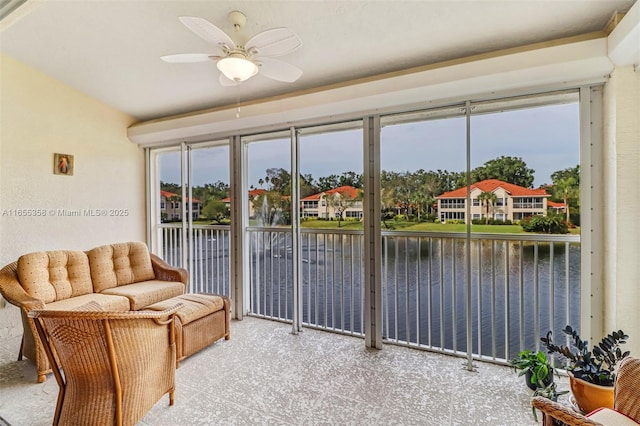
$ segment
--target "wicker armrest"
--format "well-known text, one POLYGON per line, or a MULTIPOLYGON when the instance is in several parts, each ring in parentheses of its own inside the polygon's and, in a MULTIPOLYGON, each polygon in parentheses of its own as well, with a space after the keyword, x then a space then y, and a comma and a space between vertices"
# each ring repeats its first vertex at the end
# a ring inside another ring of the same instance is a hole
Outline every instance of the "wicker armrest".
POLYGON ((157 279, 165 281, 182 282, 186 286, 188 282, 188 272, 183 268, 177 268, 171 266, 158 256, 154 254, 150 253, 151 261, 155 276, 157 279))
POLYGON ((156 319, 167 317, 176 312, 184 305, 181 303, 176 303, 173 307, 160 311, 143 310, 139 311, 109 312, 104 311, 88 310, 61 311, 59 310, 37 310, 29 312, 28 316, 31 318, 37 318, 41 316, 45 316, 54 318, 58 317, 79 319, 81 318, 120 319, 139 319, 143 318, 156 319))
POLYGON ((17 262, 13 262, 0 270, 0 292, 5 300, 14 305, 28 310, 42 308, 44 307, 44 303, 41 299, 34 298, 27 294, 19 283, 17 275, 17 262))
POLYGON ((573 410, 573 409, 557 402, 554 402, 547 398, 537 396, 532 398, 531 405, 545 414, 544 415, 560 421, 569 426, 581 426, 585 425, 594 426, 602 426, 601 424, 594 421, 573 410))

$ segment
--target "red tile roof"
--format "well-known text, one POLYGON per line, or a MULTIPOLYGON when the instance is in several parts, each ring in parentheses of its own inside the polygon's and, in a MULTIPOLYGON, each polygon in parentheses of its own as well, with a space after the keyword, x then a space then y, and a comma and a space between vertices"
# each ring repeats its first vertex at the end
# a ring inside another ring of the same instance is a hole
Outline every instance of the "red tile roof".
MULTIPOLYGON (((547 197, 550 195, 543 189, 530 189, 495 179, 488 179, 475 183, 471 185, 471 190, 478 189, 483 192, 493 192, 499 188, 504 189, 507 193, 513 197, 530 196, 540 196, 547 197)), ((467 187, 463 187, 452 191, 446 192, 436 197, 437 199, 448 198, 464 198, 467 194, 467 187)))
POLYGON ((327 191, 311 195, 301 199, 301 201, 310 201, 319 200, 322 194, 331 195, 338 193, 342 195, 346 195, 348 198, 353 199, 357 197, 358 193, 358 189, 354 187, 350 186, 343 186, 328 190, 327 191))
MULTIPOLYGON (((162 190, 160 192, 161 196, 163 196, 168 199, 174 197, 181 198, 181 196, 177 194, 162 190)), ((196 202, 200 202, 200 200, 194 198, 193 201, 196 202)), ((187 199, 188 201, 188 198, 187 199)))
POLYGON ((563 209, 565 208, 565 204, 561 202, 555 202, 548 200, 547 202, 547 206, 550 208, 563 209))
MULTIPOLYGON (((249 197, 251 198, 255 198, 260 195, 269 191, 265 190, 266 189, 254 189, 249 191, 249 197)), ((225 203, 229 203, 231 202, 231 198, 229 197, 227 197, 221 200, 221 201, 225 203)))

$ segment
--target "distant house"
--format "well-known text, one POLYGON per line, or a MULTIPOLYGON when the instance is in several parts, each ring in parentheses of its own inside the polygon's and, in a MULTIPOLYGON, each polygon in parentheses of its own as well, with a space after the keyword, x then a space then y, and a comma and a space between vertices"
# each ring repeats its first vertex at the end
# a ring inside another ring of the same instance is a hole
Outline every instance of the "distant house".
MULTIPOLYGON (((529 189, 495 179, 487 179, 471 185, 470 189, 471 209, 470 207, 471 219, 481 219, 485 217, 487 211, 485 203, 479 197, 482 192, 490 192, 496 195, 495 201, 489 205, 489 218, 500 220, 520 221, 524 218, 535 215, 546 215, 548 207, 558 210, 564 210, 564 204, 552 202, 547 199, 551 196, 543 189, 529 189)), ((452 191, 444 193, 436 197, 439 217, 442 222, 455 219, 467 222, 466 213, 466 206, 467 188, 463 187, 452 191)))
MULTIPOLYGON (((263 189, 253 189, 249 191, 249 198, 251 202, 261 195, 268 192, 267 190, 263 189)), ((231 205, 231 200, 230 196, 225 198, 220 201, 224 202, 226 206, 230 211, 231 205)), ((249 206, 249 217, 255 217, 255 210, 253 205, 250 201, 249 206)))
MULTIPOLYGON (((160 211, 162 220, 181 220, 182 218, 181 196, 177 194, 162 190, 160 192, 160 211)), ((192 201, 192 218, 196 219, 200 216, 201 206, 200 200, 194 198, 192 201)))
POLYGON ((558 202, 556 202, 548 200, 547 203, 547 205, 549 209, 553 209, 557 212, 564 212, 566 211, 566 207, 564 203, 558 202))
POLYGON ((337 218, 341 213, 343 219, 349 218, 362 219, 363 215, 363 204, 361 200, 356 200, 358 193, 358 189, 351 186, 342 186, 327 191, 311 195, 301 199, 301 216, 308 218, 337 218), (343 202, 331 202, 330 197, 337 197, 343 202))

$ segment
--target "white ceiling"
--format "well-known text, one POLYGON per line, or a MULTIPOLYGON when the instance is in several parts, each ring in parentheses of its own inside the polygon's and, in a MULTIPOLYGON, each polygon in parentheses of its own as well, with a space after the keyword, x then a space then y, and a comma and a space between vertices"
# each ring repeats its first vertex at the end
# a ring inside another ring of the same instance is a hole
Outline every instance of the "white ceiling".
POLYGON ((314 1, 292 0, 283 1, 121 0, 60 0, 38 1, 32 0, 0 24, 0 51, 77 89, 141 120, 146 120, 269 97, 480 53, 602 30, 615 11, 626 12, 636 0, 553 0, 391 1, 314 1), (235 35, 241 42, 259 31, 282 26, 289 27, 303 39, 301 50, 279 58, 300 67, 305 73, 296 83, 277 82, 258 75, 237 87, 220 87, 215 63, 169 64, 160 60, 159 56, 176 53, 211 52, 211 47, 188 30, 178 20, 178 16, 198 16, 233 34, 227 15, 231 10, 242 10, 249 22, 243 31, 235 35))

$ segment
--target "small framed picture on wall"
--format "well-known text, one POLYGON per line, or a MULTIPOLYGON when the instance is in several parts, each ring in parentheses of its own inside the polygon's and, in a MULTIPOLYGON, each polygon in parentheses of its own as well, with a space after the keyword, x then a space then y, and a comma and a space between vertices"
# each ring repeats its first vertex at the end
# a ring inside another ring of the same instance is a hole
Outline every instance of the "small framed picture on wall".
POLYGON ((74 166, 74 159, 73 155, 57 153, 54 153, 53 168, 55 174, 62 175, 73 176, 74 166))

